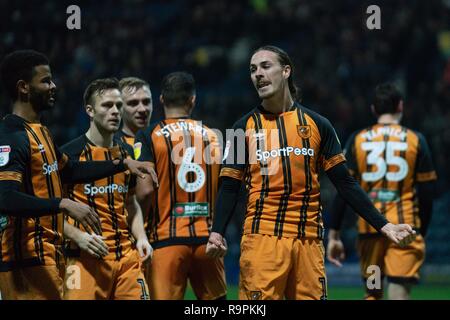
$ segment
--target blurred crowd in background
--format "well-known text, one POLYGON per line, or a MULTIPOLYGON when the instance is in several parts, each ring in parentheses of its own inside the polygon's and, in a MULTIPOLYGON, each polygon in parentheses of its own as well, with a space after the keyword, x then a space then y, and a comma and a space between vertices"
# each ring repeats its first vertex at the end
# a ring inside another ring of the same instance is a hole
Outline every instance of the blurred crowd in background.
MULTIPOLYGON (((184 70, 193 74, 197 84, 197 105, 192 117, 202 120, 210 127, 222 130, 230 127, 241 116, 258 105, 259 101, 250 79, 249 60, 254 50, 262 45, 271 44, 279 46, 288 52, 295 64, 295 79, 302 92, 302 103, 325 116, 332 122, 342 142, 355 130, 369 125, 376 120, 370 113, 372 92, 377 83, 394 80, 404 93, 404 125, 423 133, 428 139, 439 178, 434 215, 428 237, 427 263, 450 263, 450 183, 450 26, 450 0, 350 1, 247 0, 157 1, 131 0, 77 1, 81 11, 81 30, 68 30, 66 24, 68 3, 64 1, 0 0, 0 57, 15 49, 32 48, 48 55, 58 92, 56 108, 45 115, 43 122, 49 126, 58 143, 62 144, 78 136, 88 128, 88 119, 82 107, 82 93, 89 82, 100 77, 138 76, 150 82, 154 101, 153 121, 161 119, 163 114, 159 99, 160 81, 168 72, 184 70), (373 3, 381 8, 381 30, 368 30, 366 8, 373 3)), ((228 263, 234 267, 239 252, 240 216, 227 234, 231 243, 228 263)), ((322 197, 327 221, 327 208, 335 191, 327 179, 323 179, 322 197)), ((9 112, 10 104, 3 92, 0 96, 0 117, 9 112)), ((356 235, 354 229, 348 229, 345 241, 353 241, 356 235)), ((356 260, 352 245, 348 245, 348 258, 356 260)), ((350 214, 345 225, 350 225, 353 218, 350 214)))

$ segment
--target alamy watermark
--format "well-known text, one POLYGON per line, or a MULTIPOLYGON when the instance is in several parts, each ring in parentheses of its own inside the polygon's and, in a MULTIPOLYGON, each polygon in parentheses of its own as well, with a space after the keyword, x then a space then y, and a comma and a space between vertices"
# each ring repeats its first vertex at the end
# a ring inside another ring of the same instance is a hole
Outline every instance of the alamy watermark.
POLYGON ((382 286, 382 282, 381 271, 380 267, 377 265, 371 265, 367 267, 366 272, 366 273, 371 275, 366 279, 366 285, 367 289, 372 290, 380 290, 382 286))
POLYGON ((71 5, 67 7, 66 12, 69 15, 66 20, 66 25, 69 30, 80 30, 81 28, 81 10, 79 6, 75 5, 71 5))
POLYGON ((366 21, 366 25, 369 30, 380 30, 381 28, 381 10, 379 6, 375 5, 371 5, 367 7, 366 14, 370 14, 366 21))

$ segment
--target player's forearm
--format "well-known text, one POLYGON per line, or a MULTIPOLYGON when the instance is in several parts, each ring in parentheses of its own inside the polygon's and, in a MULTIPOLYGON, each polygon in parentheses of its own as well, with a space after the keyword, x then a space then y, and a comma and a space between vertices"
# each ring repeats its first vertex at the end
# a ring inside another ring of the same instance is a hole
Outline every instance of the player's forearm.
POLYGON ((420 232, 423 236, 426 236, 428 229, 429 225, 431 221, 433 206, 433 196, 435 193, 434 187, 435 187, 433 182, 429 182, 425 183, 420 183, 418 186, 418 194, 419 212, 419 216, 421 221, 421 225, 420 232))
POLYGON ((357 181, 351 176, 346 167, 342 162, 326 172, 328 176, 336 188, 339 194, 346 202, 356 212, 373 227, 378 231, 380 231, 382 227, 388 223, 388 220, 382 215, 379 212, 374 206, 364 191, 359 185, 357 181))
POLYGON ((135 190, 136 196, 138 203, 141 208, 143 215, 147 217, 150 213, 151 203, 152 196, 154 191, 154 187, 152 183, 147 179, 144 179, 137 177, 136 183, 137 182, 135 190))
POLYGON ((332 229, 336 230, 340 230, 344 216, 346 205, 346 203, 342 197, 338 194, 334 198, 331 209, 329 210, 330 214, 329 228, 332 229))
POLYGON ((35 197, 19 191, 20 185, 19 183, 11 181, 0 181, 0 213, 16 217, 37 217, 56 214, 60 212, 60 208, 59 207, 61 200, 60 198, 47 199, 35 197))
POLYGON ((330 229, 328 232, 328 239, 336 240, 340 240, 340 231, 335 229, 330 229))
POLYGON ((230 220, 231 220, 238 197, 241 181, 233 178, 227 177, 223 177, 222 183, 219 190, 215 208, 215 214, 212 228, 212 232, 216 232, 224 236, 225 232, 230 220))
POLYGON ((127 206, 128 216, 128 220, 132 234, 136 240, 143 239, 147 239, 147 234, 146 236, 144 225, 144 221, 142 211, 137 201, 135 196, 130 196, 128 200, 127 206))
POLYGON ((78 161, 70 160, 64 167, 61 171, 61 177, 64 183, 84 183, 89 182, 113 175, 120 172, 124 171, 126 169, 123 161, 118 160, 108 161, 78 161))
POLYGON ((83 232, 83 231, 74 226, 65 220, 64 221, 64 236, 69 239, 77 243, 81 236, 83 232))

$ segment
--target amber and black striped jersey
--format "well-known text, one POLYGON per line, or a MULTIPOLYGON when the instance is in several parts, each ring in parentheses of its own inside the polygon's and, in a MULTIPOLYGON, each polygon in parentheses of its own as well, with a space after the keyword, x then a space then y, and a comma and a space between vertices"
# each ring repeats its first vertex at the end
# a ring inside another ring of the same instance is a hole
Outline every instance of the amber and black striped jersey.
MULTIPOLYGON (((31 123, 15 115, 8 115, 0 123, 0 182, 13 181, 20 184, 20 190, 29 195, 44 199, 51 199, 62 198, 62 186, 59 171, 66 165, 68 158, 60 152, 55 146, 51 135, 46 127, 39 123, 31 123)), ((62 244, 63 215, 59 213, 33 218, 15 217, 4 215, 0 212, 0 236, 1 240, 0 257, 0 271, 6 271, 14 268, 38 265, 54 265, 58 263, 58 255, 55 245, 62 244)))
POLYGON ((114 137, 115 139, 119 139, 120 140, 124 143, 128 145, 132 148, 133 148, 135 140, 135 137, 127 134, 121 130, 119 130, 115 133, 114 137))
POLYGON ((154 248, 177 244, 201 244, 207 242, 212 222, 213 213, 217 190, 217 183, 221 158, 220 147, 217 136, 214 132, 199 121, 186 118, 168 119, 153 124, 147 129, 138 133, 136 137, 135 154, 138 160, 147 161, 154 163, 159 182, 159 187, 155 193, 155 200, 152 206, 152 212, 149 216, 146 225, 150 240, 154 248))
MULTIPOLYGON (((427 143, 423 135, 400 125, 390 124, 377 124, 356 132, 346 142, 345 153, 351 174, 358 180, 361 186, 368 194, 375 206, 390 222, 395 224, 404 223, 412 225, 415 229, 420 229, 420 223, 418 201, 415 187, 416 183, 431 181, 438 178, 433 167, 431 156, 427 143)), ((358 229, 360 234, 377 233, 364 219, 359 218, 358 229)))
MULTIPOLYGON (((87 183, 70 185, 67 186, 68 197, 75 201, 87 204, 95 210, 101 220, 102 235, 106 244, 109 248, 109 254, 102 259, 111 260, 118 260, 132 249, 131 235, 127 221, 128 214, 126 207, 128 195, 135 186, 136 182, 135 177, 130 174, 128 170, 108 177, 87 183)), ((60 148, 71 159, 79 161, 96 161, 120 159, 133 158, 133 149, 128 145, 118 139, 114 139, 114 146, 110 148, 95 146, 84 134, 60 148)), ((73 243, 69 241, 66 244, 66 254, 74 256, 79 255, 79 248, 73 243)), ((66 217, 70 223, 84 231, 84 227, 71 218, 66 217)))
POLYGON ((319 173, 322 168, 326 171, 345 161, 338 138, 331 124, 327 119, 295 102, 291 109, 281 114, 271 114, 260 105, 234 124, 234 138, 227 138, 223 164, 220 175, 246 181, 249 194, 244 227, 244 234, 255 233, 287 237, 322 239, 324 232, 320 197, 319 173))

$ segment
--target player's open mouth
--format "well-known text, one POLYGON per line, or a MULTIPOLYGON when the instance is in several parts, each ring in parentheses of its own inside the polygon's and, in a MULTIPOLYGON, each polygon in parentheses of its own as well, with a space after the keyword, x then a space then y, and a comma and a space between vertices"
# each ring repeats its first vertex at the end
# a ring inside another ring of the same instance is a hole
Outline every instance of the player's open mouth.
POLYGON ((116 124, 120 123, 119 122, 119 120, 117 119, 112 119, 108 121, 116 124))
POLYGON ((267 86, 271 84, 270 82, 260 82, 258 83, 257 84, 257 88, 259 89, 267 86))

